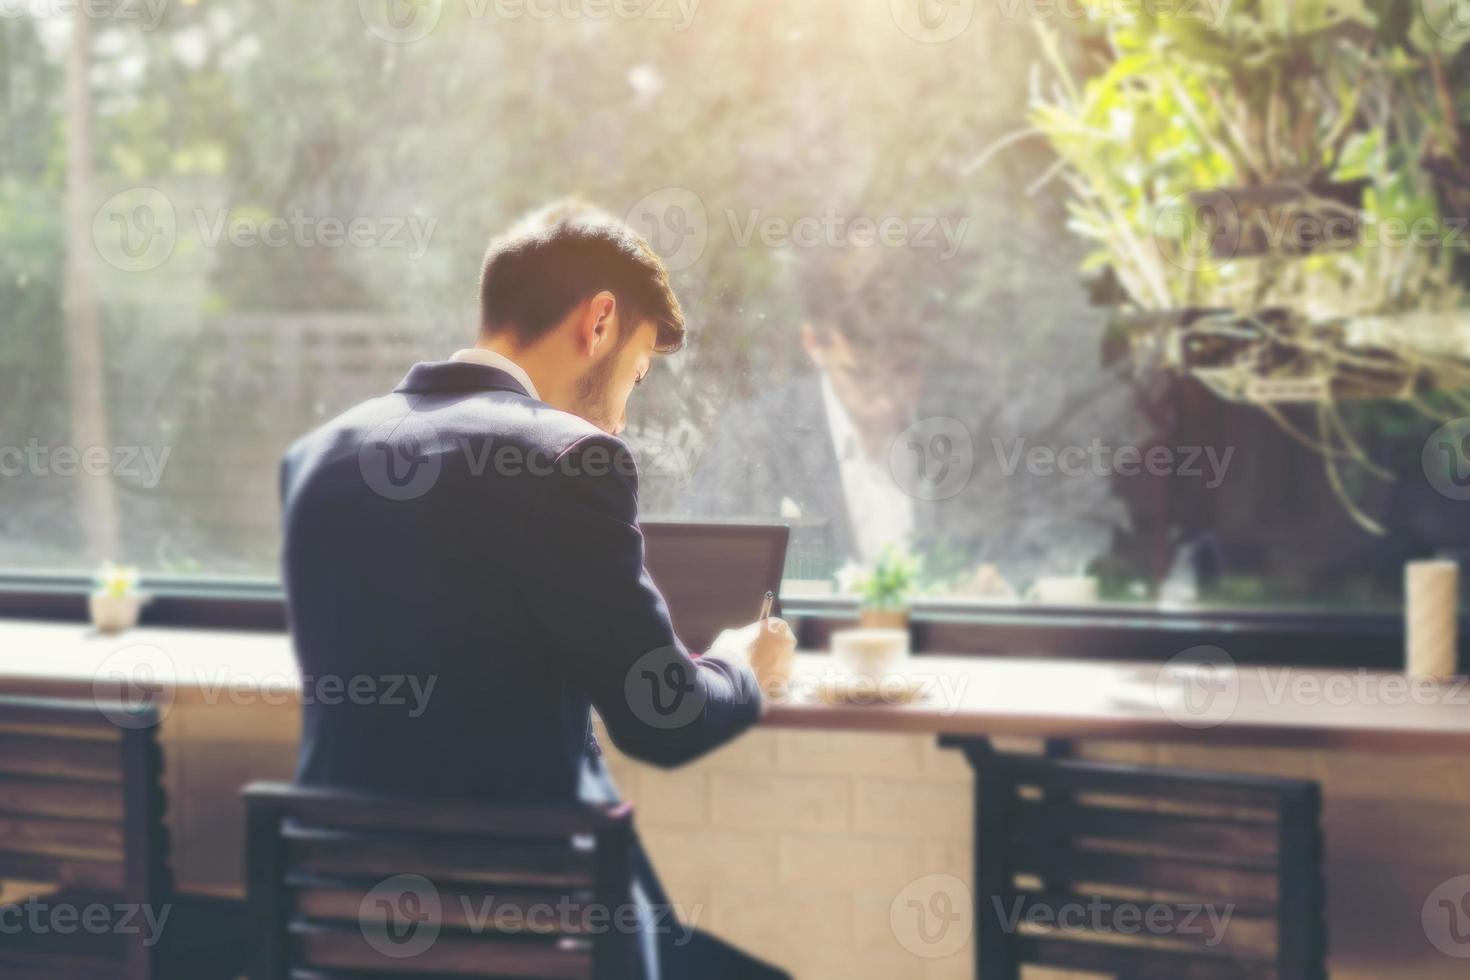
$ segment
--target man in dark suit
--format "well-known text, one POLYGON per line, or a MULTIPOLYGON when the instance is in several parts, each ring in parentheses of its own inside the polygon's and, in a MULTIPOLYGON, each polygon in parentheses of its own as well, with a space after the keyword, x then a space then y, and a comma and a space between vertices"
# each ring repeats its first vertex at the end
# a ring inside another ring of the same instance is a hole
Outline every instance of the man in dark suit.
MULTIPOLYGON (((963 593, 970 591, 982 566, 994 565, 1017 587, 1042 574, 1075 574, 1107 551, 1115 527, 1125 518, 1106 478, 1032 474, 1009 459, 1015 447, 1085 445, 1099 436, 1116 445, 1127 418, 1128 387, 1066 361, 1085 345, 1070 344, 1065 354, 1027 339, 1015 323, 1042 337, 1084 321, 1085 302, 1076 289, 1032 289, 1014 303, 998 289, 980 309, 961 315, 954 299, 974 271, 924 250, 836 246, 806 250, 794 269, 806 319, 796 332, 812 369, 779 386, 762 386, 750 398, 722 407, 680 503, 684 512, 718 519, 782 519, 793 526, 786 578, 825 580, 846 563, 871 564, 889 544, 921 555, 928 575, 963 593)), ((1007 261, 998 242, 986 259, 992 265, 1007 261)), ((1047 264, 1026 256, 1026 274, 1047 264)))
MULTIPOLYGON (((661 262, 642 240, 619 223, 580 205, 561 205, 536 216, 492 245, 483 264, 479 343, 448 361, 416 364, 394 392, 352 409, 292 446, 283 466, 286 580, 295 645, 304 676, 335 680, 331 690, 361 694, 307 699, 298 781, 433 798, 552 802, 617 800, 589 721, 595 706, 617 748, 634 758, 669 767, 687 762, 738 735, 756 720, 763 706, 754 664, 788 664, 795 642, 786 624, 774 619, 723 635, 703 657, 691 656, 674 633, 664 602, 644 568, 634 461, 620 438, 629 395, 660 355, 674 352, 684 341, 683 317, 661 262), (404 674, 416 676, 423 701, 370 696, 404 674)), ((642 914, 641 971, 646 978, 781 976, 717 942, 674 925, 657 881, 641 856, 635 890, 642 914)))
POLYGON ((834 248, 805 252, 797 270, 807 318, 798 331, 801 347, 814 370, 724 409, 682 501, 686 511, 710 517, 767 519, 778 516, 793 525, 788 577, 825 580, 845 562, 872 563, 887 546, 915 548, 925 510, 911 490, 913 474, 893 468, 910 466, 912 457, 892 452, 895 439, 919 417, 924 384, 925 325, 933 313, 927 280, 934 277, 933 266, 911 252, 888 255, 873 249, 834 248))

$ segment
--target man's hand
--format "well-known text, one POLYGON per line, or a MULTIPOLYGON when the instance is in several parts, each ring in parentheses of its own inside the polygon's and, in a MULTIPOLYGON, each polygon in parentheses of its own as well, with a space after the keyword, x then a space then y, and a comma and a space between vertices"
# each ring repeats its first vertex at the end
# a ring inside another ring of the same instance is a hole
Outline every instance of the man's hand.
POLYGON ((784 689, 794 671, 796 639, 788 624, 784 620, 773 617, 753 623, 743 628, 724 631, 718 636, 705 657, 748 667, 752 670, 764 692, 769 695, 784 689))

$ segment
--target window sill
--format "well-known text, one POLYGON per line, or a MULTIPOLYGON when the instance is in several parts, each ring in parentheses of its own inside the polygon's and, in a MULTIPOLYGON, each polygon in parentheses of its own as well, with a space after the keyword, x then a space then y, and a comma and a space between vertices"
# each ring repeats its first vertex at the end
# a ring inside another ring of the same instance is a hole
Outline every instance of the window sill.
MULTIPOLYGON (((1050 658, 1165 661, 1195 646, 1221 646, 1236 662, 1396 670, 1402 663, 1403 628, 1402 613, 1373 610, 1257 609, 1187 608, 1104 603, 1093 606, 1051 606, 942 599, 916 603, 912 616, 913 649, 917 652, 966 653, 1050 658)), ((153 598, 143 612, 142 625, 283 632, 288 626, 280 583, 263 580, 172 579, 150 579, 147 589, 153 598)), ((91 579, 85 576, 29 575, 0 577, 0 618, 86 622, 91 579)), ((783 600, 783 614, 797 625, 803 648, 825 649, 834 631, 856 625, 858 602, 837 597, 794 596, 783 600)), ((1469 616, 1460 634, 1470 639, 1469 616)))

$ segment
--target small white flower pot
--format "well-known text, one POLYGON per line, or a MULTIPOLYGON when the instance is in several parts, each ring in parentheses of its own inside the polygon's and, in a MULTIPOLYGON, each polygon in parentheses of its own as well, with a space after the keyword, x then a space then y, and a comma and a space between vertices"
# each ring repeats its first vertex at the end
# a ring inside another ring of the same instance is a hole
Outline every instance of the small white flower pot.
POLYGON ((114 596, 101 593, 93 593, 90 597, 90 612, 92 623, 99 632, 107 634, 121 633, 136 626, 146 599, 141 595, 114 596))

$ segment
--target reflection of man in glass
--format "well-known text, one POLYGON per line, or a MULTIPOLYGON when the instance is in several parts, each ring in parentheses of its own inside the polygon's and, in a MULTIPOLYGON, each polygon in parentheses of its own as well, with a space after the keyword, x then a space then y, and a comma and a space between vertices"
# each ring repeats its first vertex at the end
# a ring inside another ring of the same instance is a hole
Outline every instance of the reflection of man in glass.
POLYGON ((728 518, 780 519, 793 525, 790 577, 823 579, 847 561, 871 562, 886 544, 910 547, 915 533, 916 503, 894 471, 917 466, 913 453, 892 451, 899 436, 917 417, 922 384, 923 325, 928 314, 925 277, 914 273, 924 261, 902 249, 849 247, 815 250, 803 257, 797 271, 806 318, 800 329, 800 343, 815 371, 723 413, 693 477, 688 508, 698 515, 728 518))

